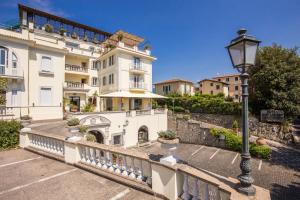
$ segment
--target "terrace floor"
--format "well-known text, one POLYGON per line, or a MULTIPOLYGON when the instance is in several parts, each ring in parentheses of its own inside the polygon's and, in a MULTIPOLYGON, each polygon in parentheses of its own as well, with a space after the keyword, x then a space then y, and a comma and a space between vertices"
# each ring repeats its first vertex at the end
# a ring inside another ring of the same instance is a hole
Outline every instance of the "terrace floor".
POLYGON ((83 199, 91 200, 95 199, 100 200, 116 200, 120 199, 125 200, 153 200, 158 198, 148 194, 141 192, 88 172, 55 160, 50 159, 22 149, 15 149, 17 150, 1 151, 0 154, 0 200, 38 200, 42 199, 53 200, 85 200, 83 199))

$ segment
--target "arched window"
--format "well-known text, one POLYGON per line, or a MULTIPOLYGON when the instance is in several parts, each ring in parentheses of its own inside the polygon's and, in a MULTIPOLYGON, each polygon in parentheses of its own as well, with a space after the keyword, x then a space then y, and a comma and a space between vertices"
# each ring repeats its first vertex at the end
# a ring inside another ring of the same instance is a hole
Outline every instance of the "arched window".
POLYGON ((7 48, 3 47, 0 46, 0 74, 5 74, 5 68, 7 65, 7 48))
POLYGON ((17 68, 18 62, 18 61, 17 57, 15 53, 12 53, 12 68, 17 68))

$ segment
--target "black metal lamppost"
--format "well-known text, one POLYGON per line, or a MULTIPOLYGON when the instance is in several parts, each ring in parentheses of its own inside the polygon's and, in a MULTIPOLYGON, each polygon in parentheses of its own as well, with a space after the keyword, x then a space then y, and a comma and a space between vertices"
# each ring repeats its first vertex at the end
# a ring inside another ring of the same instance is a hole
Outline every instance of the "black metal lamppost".
POLYGON ((251 184, 255 181, 251 176, 251 166, 250 161, 251 157, 249 151, 249 142, 248 107, 248 78, 249 76, 247 72, 249 68, 255 66, 256 53, 260 42, 256 38, 252 36, 246 35, 247 29, 241 29, 236 33, 238 33, 238 37, 232 40, 230 44, 226 47, 230 56, 233 67, 237 69, 240 74, 242 90, 242 102, 243 106, 242 113, 242 120, 243 124, 242 131, 242 148, 241 161, 240 165, 241 173, 238 177, 240 183, 237 189, 238 191, 247 195, 255 195, 255 189, 251 184))

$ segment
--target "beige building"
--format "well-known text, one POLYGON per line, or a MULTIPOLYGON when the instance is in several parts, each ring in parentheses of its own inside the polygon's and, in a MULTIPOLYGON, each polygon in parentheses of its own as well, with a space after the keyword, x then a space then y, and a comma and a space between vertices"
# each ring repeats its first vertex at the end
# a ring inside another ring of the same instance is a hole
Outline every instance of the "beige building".
POLYGON ((95 106, 95 111, 113 111, 148 110, 152 109, 151 98, 165 98, 152 93, 152 62, 156 60, 148 48, 139 49, 138 45, 145 40, 140 37, 121 31, 110 33, 29 7, 19 4, 20 21, 21 25, 13 27, 1 27, 0 32, 0 77, 7 80, 7 88, 5 92, 6 104, 1 106, 1 115, 19 117, 28 115, 35 120, 46 119, 63 119, 63 108, 67 112, 80 112, 85 105, 89 103, 95 106))
POLYGON ((207 94, 216 95, 220 93, 223 93, 226 98, 229 94, 228 89, 229 84, 225 82, 220 81, 211 79, 204 79, 200 81, 199 82, 199 93, 202 94, 207 94))
POLYGON ((213 77, 213 79, 219 81, 224 82, 228 84, 229 92, 229 96, 233 98, 235 102, 241 102, 242 98, 241 99, 242 91, 241 82, 240 78, 240 74, 227 74, 229 75, 224 75, 213 77))
POLYGON ((162 95, 175 94, 185 95, 184 94, 190 95, 194 95, 194 91, 193 82, 187 80, 179 79, 169 79, 171 80, 162 81, 154 84, 155 88, 155 93, 158 94, 162 95))

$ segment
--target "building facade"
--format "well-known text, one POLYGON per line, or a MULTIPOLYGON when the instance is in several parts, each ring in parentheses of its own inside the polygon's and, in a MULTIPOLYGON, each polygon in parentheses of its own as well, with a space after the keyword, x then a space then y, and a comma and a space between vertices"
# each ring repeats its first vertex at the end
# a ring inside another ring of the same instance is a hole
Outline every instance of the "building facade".
POLYGON ((229 88, 228 90, 229 85, 228 83, 212 79, 204 79, 200 81, 199 82, 199 93, 202 94, 207 94, 216 95, 220 93, 223 93, 225 97, 228 97, 229 93, 229 88))
POLYGON ((169 79, 171 80, 167 80, 159 82, 154 84, 155 89, 155 93, 161 95, 175 94, 184 95, 194 95, 194 89, 193 82, 187 80, 179 79, 169 79))
POLYGON ((17 118, 29 115, 33 120, 62 119, 64 112, 81 112, 87 104, 92 105, 95 112, 107 111, 148 110, 152 109, 151 98, 164 98, 152 93, 152 62, 157 59, 151 55, 150 49, 139 50, 138 46, 144 39, 120 30, 113 34, 95 28, 72 21, 23 5, 19 5, 20 26, 0 28, 0 77, 6 80, 7 84, 5 91, 0 94, 6 98, 6 104, 1 106, 1 115, 17 118))
POLYGON ((213 77, 213 79, 219 81, 224 82, 228 84, 229 92, 229 96, 233 98, 235 102, 241 102, 242 100, 242 90, 240 76, 239 74, 227 74, 229 75, 225 75, 213 77))

